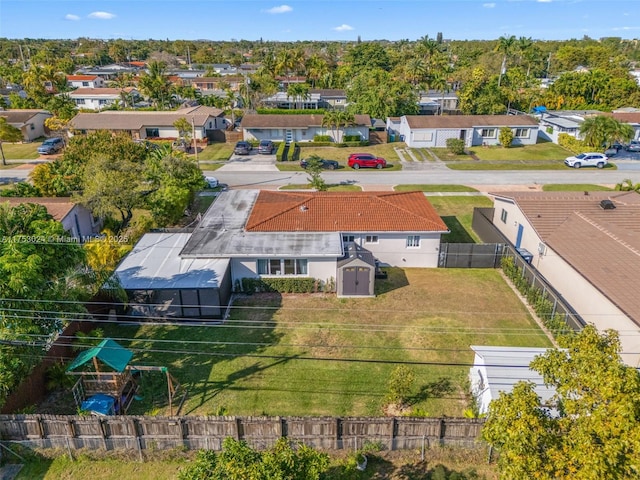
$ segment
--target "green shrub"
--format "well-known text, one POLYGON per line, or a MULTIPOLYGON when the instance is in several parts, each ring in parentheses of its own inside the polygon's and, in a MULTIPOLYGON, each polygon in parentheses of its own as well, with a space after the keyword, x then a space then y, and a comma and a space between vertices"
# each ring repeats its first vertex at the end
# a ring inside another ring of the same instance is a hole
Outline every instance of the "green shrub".
POLYGON ((258 293, 267 292, 290 293, 313 293, 322 290, 322 282, 313 278, 297 278, 286 277, 282 278, 242 278, 242 288, 245 293, 258 293))
POLYGON ((307 147, 332 146, 338 146, 332 142, 317 141, 317 143, 315 140, 311 142, 303 142, 298 145, 302 148, 307 147))
POLYGON ((450 138, 446 140, 446 146, 449 151, 453 154, 457 155, 461 155, 465 153, 465 145, 463 140, 456 138, 450 138))
POLYGON ((355 142, 360 142, 361 140, 361 136, 359 135, 345 135, 342 140, 343 140, 344 143, 355 142))
POLYGON ((572 136, 565 133, 561 133, 558 137, 558 145, 559 145, 569 150, 573 153, 580 153, 587 150, 587 146, 583 141, 579 140, 572 136))
POLYGON ((290 161, 299 161, 300 151, 299 143, 298 145, 296 142, 290 144, 287 156, 287 160, 290 161))
POLYGON ((330 135, 315 135, 313 139, 314 144, 315 143, 320 142, 325 143, 331 143, 332 141, 332 139, 330 135))
POLYGON ((501 145, 505 148, 510 148, 512 144, 514 138, 514 134, 511 128, 507 126, 505 126, 499 129, 499 141, 501 145))
POLYGON ((286 146, 286 142, 282 141, 279 145, 276 152, 276 157, 277 161, 286 161, 286 157, 285 159, 284 157, 286 146))

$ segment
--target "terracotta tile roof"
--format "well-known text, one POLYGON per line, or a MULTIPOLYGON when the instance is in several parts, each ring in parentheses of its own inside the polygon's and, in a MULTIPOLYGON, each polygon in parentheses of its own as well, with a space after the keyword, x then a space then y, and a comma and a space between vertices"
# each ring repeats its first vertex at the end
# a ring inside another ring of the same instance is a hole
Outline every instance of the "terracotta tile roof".
POLYGON ((50 215, 57 221, 61 221, 72 211, 76 204, 68 197, 0 197, 0 203, 8 203, 12 206, 28 203, 41 205, 45 207, 50 215))
POLYGON ((91 81, 95 80, 99 78, 97 75, 67 75, 66 77, 67 81, 91 81))
POLYGON ((538 122, 535 118, 528 115, 454 115, 450 116, 420 115, 407 115, 406 117, 409 128, 462 128, 485 127, 494 127, 509 126, 513 127, 520 126, 537 126, 538 122))
POLYGON ((109 96, 119 96, 123 91, 129 93, 136 89, 133 87, 127 87, 122 89, 118 88, 79 88, 67 94, 72 97, 89 96, 98 96, 102 95, 109 96))
POLYGON ((498 197, 514 200, 544 243, 561 257, 621 309, 635 322, 640 325, 640 298, 636 287, 640 282, 640 194, 633 192, 591 192, 587 195, 582 192, 519 192, 494 194, 498 197), (617 208, 605 210, 600 205, 601 200, 611 200, 617 208))
POLYGON ((640 112, 634 112, 630 113, 612 113, 611 116, 615 119, 622 122, 627 123, 640 123, 640 112))
MULTIPOLYGON (((303 114, 299 115, 275 114, 248 114, 243 117, 241 123, 242 128, 295 128, 318 127, 322 126, 322 122, 324 115, 318 114, 303 114)), ((371 126, 370 115, 354 115, 355 122, 356 126, 371 126)))
POLYGON ((246 230, 250 232, 421 232, 447 232, 448 228, 422 192, 311 192, 305 193, 261 191, 246 223, 246 230))

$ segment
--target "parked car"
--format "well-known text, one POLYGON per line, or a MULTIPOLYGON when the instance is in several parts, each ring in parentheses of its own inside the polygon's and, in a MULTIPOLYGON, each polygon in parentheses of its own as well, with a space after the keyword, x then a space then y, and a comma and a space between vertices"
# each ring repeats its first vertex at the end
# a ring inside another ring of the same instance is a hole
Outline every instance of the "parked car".
POLYGON ((245 141, 240 141, 236 143, 234 150, 234 154, 239 155, 246 155, 250 154, 253 148, 251 144, 249 142, 245 141))
POLYGON ((381 169, 386 167, 386 160, 380 157, 376 157, 375 155, 364 153, 353 153, 348 158, 348 166, 355 169, 364 168, 374 168, 381 169))
POLYGON ((207 188, 215 188, 219 186, 219 182, 218 179, 212 176, 203 176, 204 179, 207 185, 207 188))
POLYGON ((579 168, 589 166, 593 166, 599 168, 603 168, 608 162, 608 158, 604 153, 591 152, 587 153, 583 153, 573 156, 567 157, 564 162, 567 166, 575 168, 579 168))
MULTIPOLYGON (((322 169, 333 170, 334 170, 339 168, 339 162, 338 162, 334 160, 320 159, 322 169)), ((308 163, 307 159, 304 159, 300 161, 300 166, 305 169, 308 167, 308 163)))
POLYGON ((272 154, 275 148, 274 143, 270 140, 262 140, 259 145, 258 148, 258 153, 261 154, 272 154))
POLYGON ((63 149, 64 143, 63 139, 58 137, 53 137, 55 138, 50 138, 44 141, 41 146, 38 147, 37 150, 38 153, 48 155, 57 153, 63 149))
POLYGON ((640 152, 640 141, 633 140, 626 146, 626 150, 628 151, 635 152, 640 152))

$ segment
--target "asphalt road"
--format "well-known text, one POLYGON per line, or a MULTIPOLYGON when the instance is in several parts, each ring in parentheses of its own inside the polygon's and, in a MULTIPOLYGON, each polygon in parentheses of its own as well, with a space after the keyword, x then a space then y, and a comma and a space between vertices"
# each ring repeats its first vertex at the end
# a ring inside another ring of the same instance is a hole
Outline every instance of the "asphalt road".
MULTIPOLYGON (((592 168, 557 170, 471 171, 454 171, 442 166, 432 169, 396 171, 363 170, 357 171, 349 169, 331 172, 323 172, 323 177, 327 183, 335 184, 343 182, 365 185, 430 184, 459 184, 479 186, 486 185, 541 185, 553 183, 587 183, 613 185, 629 178, 635 183, 640 183, 640 161, 629 160, 616 162, 617 170, 601 170, 592 168)), ((290 184, 304 184, 308 182, 308 175, 304 172, 248 171, 219 171, 205 171, 204 174, 215 176, 219 181, 232 187, 245 188, 267 188, 290 184)), ((0 183, 14 182, 27 179, 30 169, 16 168, 0 170, 0 183)))

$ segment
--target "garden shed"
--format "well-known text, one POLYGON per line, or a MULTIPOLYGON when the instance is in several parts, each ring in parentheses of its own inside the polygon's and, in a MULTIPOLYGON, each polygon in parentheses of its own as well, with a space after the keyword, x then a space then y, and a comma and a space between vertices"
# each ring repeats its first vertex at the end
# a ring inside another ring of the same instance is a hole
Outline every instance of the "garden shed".
POLYGON ((350 242, 345 245, 345 256, 337 262, 337 295, 340 297, 353 296, 375 296, 375 279, 376 263, 373 254, 367 250, 353 242, 350 242))
POLYGON ((129 314, 150 317, 171 317, 177 319, 222 318, 231 297, 231 287, 230 260, 226 258, 181 258, 180 253, 190 236, 190 233, 150 233, 143 236, 117 268, 115 274, 129 297, 129 314))

